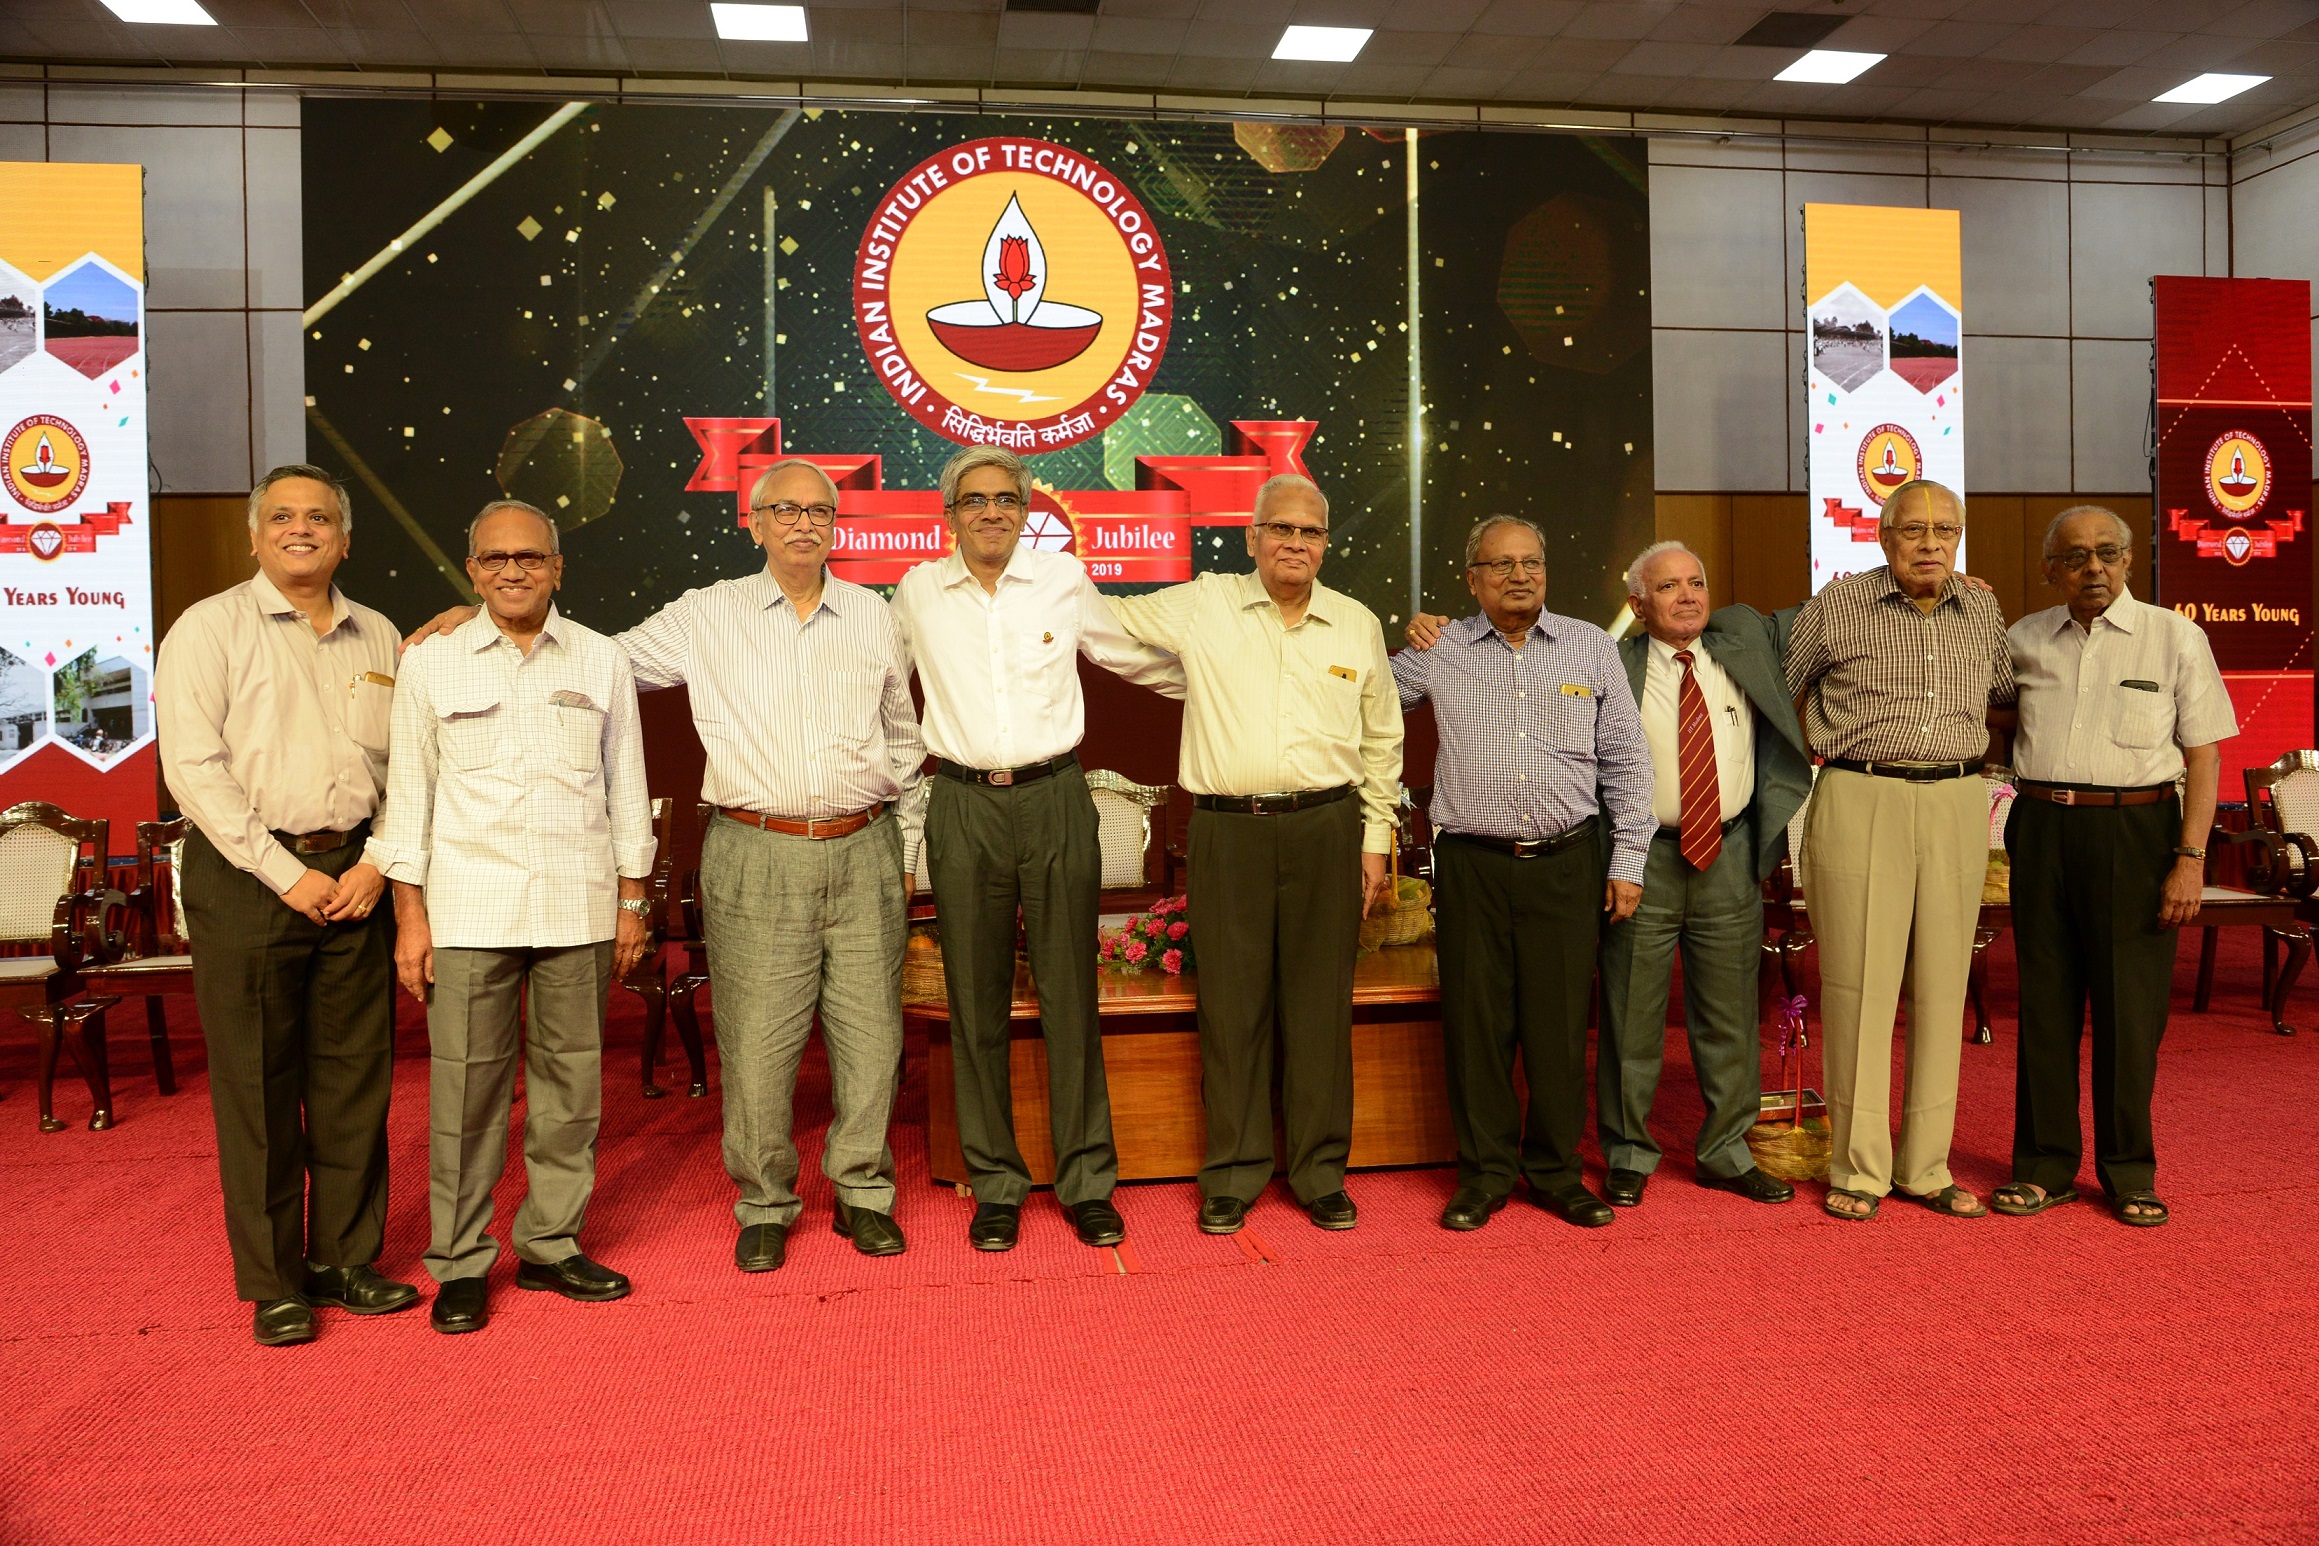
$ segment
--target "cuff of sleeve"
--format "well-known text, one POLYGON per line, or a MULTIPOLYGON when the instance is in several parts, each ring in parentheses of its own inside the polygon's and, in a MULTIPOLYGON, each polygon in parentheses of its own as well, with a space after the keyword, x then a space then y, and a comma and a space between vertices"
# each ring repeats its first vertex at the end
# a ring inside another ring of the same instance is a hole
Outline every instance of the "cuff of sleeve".
POLYGON ((1608 879, 1622 881, 1641 886, 1645 883, 1648 850, 1619 848, 1614 850, 1607 874, 1608 879))
POLYGON ((922 839, 916 836, 905 835, 903 843, 903 857, 905 870, 912 878, 913 891, 915 887, 915 880, 920 871, 920 859, 922 839))
POLYGON ((256 875, 278 895, 284 894, 301 880, 307 869, 296 857, 278 843, 274 843, 258 860, 255 870, 256 875))
POLYGON ((615 862, 617 873, 623 878, 643 880, 650 880, 657 855, 657 839, 636 846, 615 848, 615 862))
POLYGON ((366 842, 360 862, 367 863, 384 873, 390 863, 395 861, 394 851, 386 845, 381 836, 373 834, 366 842))
POLYGON ((409 859, 389 854, 384 856, 386 861, 382 863, 377 859, 370 859, 388 880, 422 888, 426 885, 427 863, 423 856, 409 859))
POLYGON ((1367 823, 1364 827, 1363 852, 1369 854, 1389 854, 1392 850, 1392 823, 1367 823))

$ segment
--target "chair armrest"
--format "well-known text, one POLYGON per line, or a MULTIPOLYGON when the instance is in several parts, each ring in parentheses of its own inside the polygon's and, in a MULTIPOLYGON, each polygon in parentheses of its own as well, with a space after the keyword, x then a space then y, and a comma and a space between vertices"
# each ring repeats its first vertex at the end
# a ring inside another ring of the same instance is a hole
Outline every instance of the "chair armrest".
POLYGON ((2319 848, 2308 835, 2297 833, 2277 833, 2260 829, 2243 833, 2228 832, 2218 827, 2211 832, 2209 842, 2248 847, 2245 878, 2249 889, 2266 895, 2307 899, 2319 888, 2319 848))

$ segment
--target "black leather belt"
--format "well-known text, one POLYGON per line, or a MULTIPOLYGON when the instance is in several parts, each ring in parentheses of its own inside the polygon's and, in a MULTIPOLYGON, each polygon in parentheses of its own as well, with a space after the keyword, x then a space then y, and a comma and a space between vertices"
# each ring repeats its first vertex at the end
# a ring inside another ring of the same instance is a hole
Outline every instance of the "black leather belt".
POLYGON ((1519 840, 1445 830, 1440 836, 1507 854, 1518 860, 1550 856, 1564 852, 1593 837, 1599 825, 1599 817, 1590 816, 1579 824, 1555 836, 1539 840, 1519 840))
POLYGON ((1934 763, 1876 762, 1860 762, 1830 758, 1824 765, 1829 768, 1871 776, 1903 780, 1914 783, 1931 783, 1947 781, 1980 773, 1984 765, 1982 761, 1969 761, 1934 763))
POLYGON ((2019 795, 2063 806, 2116 807, 2154 805, 2172 797, 2176 792, 2174 784, 2134 788, 2065 785, 2032 780, 2017 780, 2016 788, 2019 795))
MULTIPOLYGON (((1673 840, 1680 840, 1682 834, 1680 826, 1658 826, 1656 835, 1673 840)), ((1726 836, 1745 818, 1744 810, 1741 814, 1720 823, 1720 833, 1726 836)))
POLYGON ((306 834, 297 834, 285 831, 272 831, 271 835, 293 854, 309 855, 334 851, 356 841, 367 834, 369 824, 367 820, 346 831, 322 831, 306 834))
POLYGON ((1338 802, 1350 796, 1355 788, 1352 784, 1347 784, 1325 789, 1271 793, 1249 796, 1194 795, 1193 802, 1197 809, 1242 814, 1281 814, 1338 802))
POLYGON ((937 770, 939 774, 964 782, 993 787, 1011 787, 1045 778, 1077 764, 1076 752, 1065 753, 1044 762, 1008 769, 982 770, 937 758, 937 770))

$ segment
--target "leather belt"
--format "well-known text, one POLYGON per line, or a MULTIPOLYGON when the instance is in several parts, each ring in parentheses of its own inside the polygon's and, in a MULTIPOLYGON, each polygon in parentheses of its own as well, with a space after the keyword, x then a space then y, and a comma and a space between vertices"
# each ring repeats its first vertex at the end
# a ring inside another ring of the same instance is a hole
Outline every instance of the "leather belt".
MULTIPOLYGON (((1727 836, 1745 818, 1744 810, 1741 814, 1720 823, 1720 834, 1727 836)), ((1681 828, 1677 826, 1658 826, 1656 835, 1679 841, 1681 836, 1681 828)))
POLYGON ((1012 787, 1041 779, 1078 764, 1074 750, 1043 762, 1010 769, 982 770, 937 758, 937 770, 939 774, 964 782, 992 787, 1012 787))
POLYGON ((1824 764, 1829 768, 1877 777, 1898 779, 1914 783, 1931 783, 1947 781, 1980 773, 1984 765, 1981 761, 1944 762, 1940 763, 1860 762, 1830 758, 1824 764))
POLYGON ((2019 779, 2016 784, 2017 794, 2063 806, 2117 807, 2153 805, 2172 797, 2176 792, 2173 784, 2141 788, 2126 788, 2071 786, 2019 779))
POLYGON ((274 831, 270 834, 292 853, 306 855, 335 851, 357 840, 367 829, 367 821, 348 831, 323 831, 306 834, 297 834, 284 831, 274 831))
POLYGON ((1248 796, 1233 796, 1194 794, 1193 802, 1196 809, 1229 813, 1266 815, 1286 813, 1336 803, 1353 794, 1354 785, 1345 784, 1324 789, 1270 793, 1248 796))
POLYGON ((720 814, 726 818, 770 832, 819 840, 832 839, 849 835, 866 827, 886 812, 889 803, 881 802, 865 810, 840 817, 794 820, 736 808, 720 808, 720 814))
POLYGON ((1599 824, 1599 818, 1590 816, 1579 824, 1553 837, 1539 840, 1518 840, 1452 831, 1443 831, 1442 836, 1507 854, 1518 860, 1550 856, 1561 853, 1594 836, 1599 824))

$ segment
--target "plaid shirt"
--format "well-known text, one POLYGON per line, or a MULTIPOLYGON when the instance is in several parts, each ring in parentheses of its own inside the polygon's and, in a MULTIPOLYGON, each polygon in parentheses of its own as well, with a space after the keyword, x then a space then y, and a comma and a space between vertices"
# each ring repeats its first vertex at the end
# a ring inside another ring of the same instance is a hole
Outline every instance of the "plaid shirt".
POLYGON ((1865 762, 1961 762, 1981 760, 1988 748, 1987 708, 2013 704, 2016 694, 2011 651, 2001 610, 1991 594, 1963 586, 1953 575, 1930 614, 1918 610, 1887 565, 1832 582, 1801 609, 1791 630, 1784 663, 1788 691, 1805 695, 1804 726, 1811 749, 1823 758, 1865 762))

